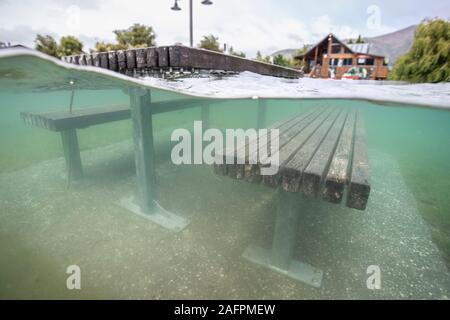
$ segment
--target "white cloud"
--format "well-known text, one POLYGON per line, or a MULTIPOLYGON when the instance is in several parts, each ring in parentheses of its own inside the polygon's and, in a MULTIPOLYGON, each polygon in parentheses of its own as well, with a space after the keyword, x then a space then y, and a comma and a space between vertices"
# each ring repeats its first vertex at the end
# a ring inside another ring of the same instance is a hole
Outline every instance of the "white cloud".
MULTIPOLYGON (((179 1, 183 11, 175 12, 170 10, 174 0, 72 0, 10 1, 0 0, 0 41, 7 40, 31 45, 36 33, 51 33, 59 36, 71 34, 83 40, 87 48, 92 47, 96 41, 114 41, 112 30, 126 28, 134 23, 141 23, 153 26, 157 34, 157 44, 189 43, 188 0, 179 1), (26 29, 32 34, 27 35, 26 29)), ((342 24, 342 14, 347 6, 340 8, 335 2, 330 3, 330 12, 322 10, 325 14, 314 11, 315 17, 308 13, 306 3, 287 0, 280 3, 269 0, 214 0, 214 6, 202 6, 199 0, 194 0, 194 23, 195 45, 199 42, 202 35, 213 34, 219 36, 220 41, 233 46, 235 50, 245 51, 250 58, 259 50, 265 55, 280 49, 301 47, 302 45, 316 42, 331 32, 342 38, 356 37, 359 33, 368 36, 394 30, 382 23, 379 30, 367 30, 365 20, 356 23, 352 20, 342 24), (304 10, 297 9, 304 6, 304 10)), ((364 8, 361 12, 363 18, 366 14, 364 8)))

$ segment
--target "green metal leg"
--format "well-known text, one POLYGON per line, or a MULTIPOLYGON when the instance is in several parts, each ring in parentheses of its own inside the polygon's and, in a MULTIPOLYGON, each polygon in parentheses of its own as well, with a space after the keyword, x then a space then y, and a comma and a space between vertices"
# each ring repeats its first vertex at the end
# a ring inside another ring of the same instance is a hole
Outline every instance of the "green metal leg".
POLYGON ((302 262, 293 259, 293 255, 295 247, 296 237, 298 231, 300 212, 302 208, 308 208, 307 202, 311 200, 301 196, 299 193, 290 193, 280 189, 277 192, 277 213, 273 240, 273 244, 271 250, 255 246, 251 246, 244 252, 243 257, 252 262, 263 266, 282 274, 315 287, 320 287, 323 275, 322 271, 302 262))
POLYGON ((210 118, 210 108, 208 104, 206 104, 201 107, 201 114, 202 120, 203 132, 209 128, 210 118))
POLYGON ((145 91, 142 95, 142 91, 136 89, 132 89, 130 95, 131 115, 133 126, 133 130, 137 183, 137 194, 136 198, 127 198, 120 201, 121 206, 162 226, 173 231, 180 231, 186 227, 189 223, 186 219, 168 211, 161 207, 155 199, 156 197, 155 160, 152 123, 151 102, 150 91, 145 91))
POLYGON ((67 171, 68 173, 69 181, 81 179, 83 176, 83 174, 80 153, 77 135, 76 129, 69 129, 71 130, 62 131, 61 134, 62 141, 65 158, 67 171))
POLYGON ((258 99, 257 119, 257 129, 260 129, 265 128, 266 122, 267 105, 267 101, 262 99, 258 99))

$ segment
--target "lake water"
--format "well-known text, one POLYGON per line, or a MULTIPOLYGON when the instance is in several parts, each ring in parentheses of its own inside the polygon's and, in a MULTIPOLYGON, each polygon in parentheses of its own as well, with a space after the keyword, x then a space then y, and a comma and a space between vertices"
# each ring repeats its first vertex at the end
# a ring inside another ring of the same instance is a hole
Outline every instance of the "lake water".
MULTIPOLYGON (((409 102, 401 104, 402 96, 411 97, 407 91, 390 99, 388 87, 375 88, 339 83, 342 88, 361 88, 361 94, 371 93, 378 99, 348 98, 336 98, 339 89, 332 85, 333 96, 326 96, 326 82, 317 90, 311 88, 310 79, 286 80, 264 77, 262 90, 258 91, 256 83, 246 83, 248 74, 224 79, 197 79, 174 81, 148 79, 138 82, 80 69, 68 69, 36 56, 12 56, 0 56, 0 298, 272 298, 278 299, 333 298, 449 298, 450 284, 450 111, 445 109, 446 88, 440 85, 425 87, 417 91, 417 106, 409 102), (125 120, 78 130, 85 178, 68 185, 59 133, 26 125, 21 119, 20 112, 39 112, 69 109, 71 93, 74 89, 73 109, 106 106, 129 105, 128 87, 149 84, 153 102, 194 98, 187 93, 210 95, 210 128, 255 128, 258 102, 252 95, 264 96, 267 101, 267 122, 271 123, 322 105, 353 107, 361 111, 366 127, 372 190, 367 210, 362 212, 339 206, 318 202, 315 211, 303 213, 296 255, 301 259, 325 271, 321 289, 315 289, 249 263, 240 256, 247 246, 254 243, 270 246, 274 215, 274 190, 262 186, 245 183, 214 175, 211 167, 204 165, 173 166, 170 159, 170 133, 177 128, 192 129, 193 121, 202 119, 200 108, 157 114, 153 120, 157 161, 158 199, 163 206, 190 219, 191 223, 184 231, 174 234, 117 206, 118 199, 136 193, 131 120, 125 120), (71 291, 66 288, 66 267, 78 264, 82 271, 82 289, 71 291), (369 265, 380 265, 383 279, 381 291, 366 289, 367 269, 369 265), (303 98, 299 94, 285 98, 275 94, 278 87, 287 96, 289 86, 306 90, 303 98), (224 99, 228 82, 239 83, 231 89, 246 97, 224 99), (426 102, 427 90, 440 92, 426 102), (220 96, 220 103, 216 103, 215 93, 220 96)), ((408 86, 394 86, 393 92, 404 92, 408 86)))

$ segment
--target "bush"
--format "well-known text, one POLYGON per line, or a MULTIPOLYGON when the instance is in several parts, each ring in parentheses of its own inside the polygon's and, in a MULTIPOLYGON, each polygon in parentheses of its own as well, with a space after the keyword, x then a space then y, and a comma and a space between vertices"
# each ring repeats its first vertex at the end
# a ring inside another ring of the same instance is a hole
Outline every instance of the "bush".
POLYGON ((408 81, 414 83, 433 83, 450 81, 450 22, 442 19, 435 19, 431 20, 426 20, 417 27, 412 47, 408 53, 400 57, 396 62, 389 78, 393 80, 408 81))

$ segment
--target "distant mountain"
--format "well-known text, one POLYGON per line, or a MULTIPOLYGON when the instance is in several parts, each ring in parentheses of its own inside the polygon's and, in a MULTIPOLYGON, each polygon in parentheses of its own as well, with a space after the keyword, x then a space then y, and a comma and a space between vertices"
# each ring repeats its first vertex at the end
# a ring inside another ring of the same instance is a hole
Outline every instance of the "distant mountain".
POLYGON ((371 44, 370 49, 370 53, 375 54, 383 55, 389 59, 390 64, 394 63, 398 57, 408 52, 412 45, 415 31, 417 26, 416 25, 391 33, 380 36, 365 39, 366 42, 371 44))
MULTIPOLYGON (((375 37, 368 38, 364 38, 365 42, 370 44, 370 53, 375 54, 382 55, 389 59, 389 63, 393 64, 398 57, 408 52, 411 47, 413 40, 415 31, 417 26, 415 25, 387 34, 375 37)), ((280 54, 287 58, 292 58, 295 53, 297 49, 284 49, 272 53, 272 57, 280 54)), ((346 38, 341 41, 347 42, 346 38)))
POLYGON ((298 49, 283 49, 285 50, 280 50, 273 53, 269 56, 274 56, 274 57, 281 54, 282 55, 286 58, 291 59, 292 59, 298 49))

